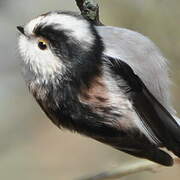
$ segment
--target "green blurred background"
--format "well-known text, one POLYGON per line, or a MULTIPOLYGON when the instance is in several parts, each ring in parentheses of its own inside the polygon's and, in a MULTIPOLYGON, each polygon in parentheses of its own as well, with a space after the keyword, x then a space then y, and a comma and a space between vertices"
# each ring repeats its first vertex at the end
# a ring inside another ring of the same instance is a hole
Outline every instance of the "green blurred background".
MULTIPOLYGON (((33 180, 72 180, 82 176, 125 165, 139 160, 95 141, 67 131, 62 131, 55 127, 46 117, 29 93, 21 76, 17 46, 17 40, 18 34, 15 26, 23 24, 32 18, 42 13, 52 10, 78 10, 75 4, 74 0, 9 0, 0 0, 0 97, 0 179, 7 180, 33 180)), ((173 102, 178 113, 180 113, 180 95, 179 97, 180 85, 180 0, 100 0, 101 14, 101 19, 104 24, 129 28, 150 37, 160 48, 165 56, 169 59, 172 72, 171 76, 174 82, 172 86, 173 102)), ((125 180, 132 180, 136 179, 141 180, 154 180, 162 178, 165 180, 180 180, 180 167, 176 166, 172 168, 163 168, 160 172, 154 173, 145 172, 121 178, 125 180)))

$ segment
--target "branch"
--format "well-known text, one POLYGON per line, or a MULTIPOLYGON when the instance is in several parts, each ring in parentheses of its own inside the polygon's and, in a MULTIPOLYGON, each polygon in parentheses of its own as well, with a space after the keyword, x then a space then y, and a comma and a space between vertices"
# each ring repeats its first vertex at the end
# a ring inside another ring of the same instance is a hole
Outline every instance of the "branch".
POLYGON ((96 25, 104 25, 100 22, 99 17, 99 7, 97 2, 95 1, 97 0, 75 0, 77 5, 81 12, 82 16, 84 16, 84 17, 89 19, 91 21, 96 25))
MULTIPOLYGON (((86 177, 79 179, 82 180, 107 180, 119 178, 136 173, 145 171, 156 172, 158 171, 156 170, 164 167, 160 165, 152 162, 150 161, 140 161, 135 163, 134 163, 126 165, 127 166, 116 168, 118 169, 113 169, 106 171, 103 172, 96 175, 86 177)), ((175 165, 176 164, 180 164, 180 159, 178 158, 174 158, 175 165)))

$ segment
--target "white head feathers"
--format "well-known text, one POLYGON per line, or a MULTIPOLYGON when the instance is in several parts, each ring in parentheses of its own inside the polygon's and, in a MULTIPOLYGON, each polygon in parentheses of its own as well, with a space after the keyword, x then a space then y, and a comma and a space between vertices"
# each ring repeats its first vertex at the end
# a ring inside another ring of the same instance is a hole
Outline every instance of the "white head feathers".
POLYGON ((77 16, 72 16, 74 15, 63 13, 54 12, 43 15, 42 15, 30 21, 24 28, 24 34, 26 35, 21 35, 19 39, 19 49, 25 63, 25 65, 28 64, 28 65, 34 74, 39 74, 46 82, 49 77, 54 78, 54 74, 57 72, 61 73, 62 69, 63 71, 64 66, 61 60, 54 54, 49 46, 48 47, 47 49, 43 51, 44 50, 39 49, 38 45, 38 41, 41 40, 41 37, 37 37, 34 31, 38 26, 42 26, 43 27, 48 26, 52 26, 53 29, 63 31, 68 38, 76 41, 80 43, 82 43, 82 47, 84 50, 88 50, 94 42, 95 37, 93 35, 90 28, 90 24, 84 19, 77 16))
POLYGON ((33 30, 40 24, 43 24, 47 26, 49 25, 53 25, 55 30, 56 29, 66 30, 69 33, 66 35, 69 35, 73 37, 77 40, 81 42, 82 41, 86 42, 90 44, 93 43, 94 38, 90 30, 90 26, 88 22, 85 19, 76 17, 68 14, 61 14, 54 12, 56 13, 51 13, 47 15, 43 15, 36 18, 30 21, 25 28, 25 32, 30 35, 31 34, 33 34, 33 30))

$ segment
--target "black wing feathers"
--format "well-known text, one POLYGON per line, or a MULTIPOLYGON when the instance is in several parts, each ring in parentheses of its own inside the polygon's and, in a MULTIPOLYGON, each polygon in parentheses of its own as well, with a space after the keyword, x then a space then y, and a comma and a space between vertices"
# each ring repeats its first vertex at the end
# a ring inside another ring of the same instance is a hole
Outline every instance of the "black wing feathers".
POLYGON ((114 71, 115 75, 119 75, 121 78, 125 80, 130 89, 130 92, 126 92, 131 94, 127 97, 129 97, 133 104, 135 110, 147 128, 148 131, 148 129, 154 133, 156 137, 157 138, 161 141, 162 145, 166 147, 179 157, 180 157, 180 127, 171 115, 155 98, 149 91, 141 80, 133 71, 129 65, 122 61, 118 59, 109 58, 105 58, 109 60, 109 64, 113 72, 114 71))

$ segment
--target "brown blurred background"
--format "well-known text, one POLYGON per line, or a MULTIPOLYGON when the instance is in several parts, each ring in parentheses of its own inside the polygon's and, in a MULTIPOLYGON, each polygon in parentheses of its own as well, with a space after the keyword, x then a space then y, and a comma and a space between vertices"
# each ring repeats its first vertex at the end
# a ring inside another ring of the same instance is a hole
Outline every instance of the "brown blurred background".
MULTIPOLYGON (((19 56, 17 50, 17 40, 18 34, 15 26, 23 24, 32 18, 47 11, 54 10, 78 10, 75 4, 74 0, 16 0, 0 0, 0 97, 0 179, 7 180, 33 180, 72 180, 82 176, 125 165, 139 160, 95 141, 67 131, 62 131, 56 128, 46 117, 29 93, 21 76, 19 62, 19 56)), ((180 0, 100 0, 101 14, 101 18, 103 23, 108 25, 119 26, 132 29, 150 37, 160 48, 165 56, 168 58, 171 65, 171 74, 174 84, 172 87, 173 101, 176 109, 180 114, 180 94, 179 96, 180 87, 180 0)), ((128 176, 121 179, 128 180, 154 180, 162 178, 165 180, 180 180, 180 167, 176 166, 172 168, 165 168, 155 174, 147 172, 140 173, 128 176)))

